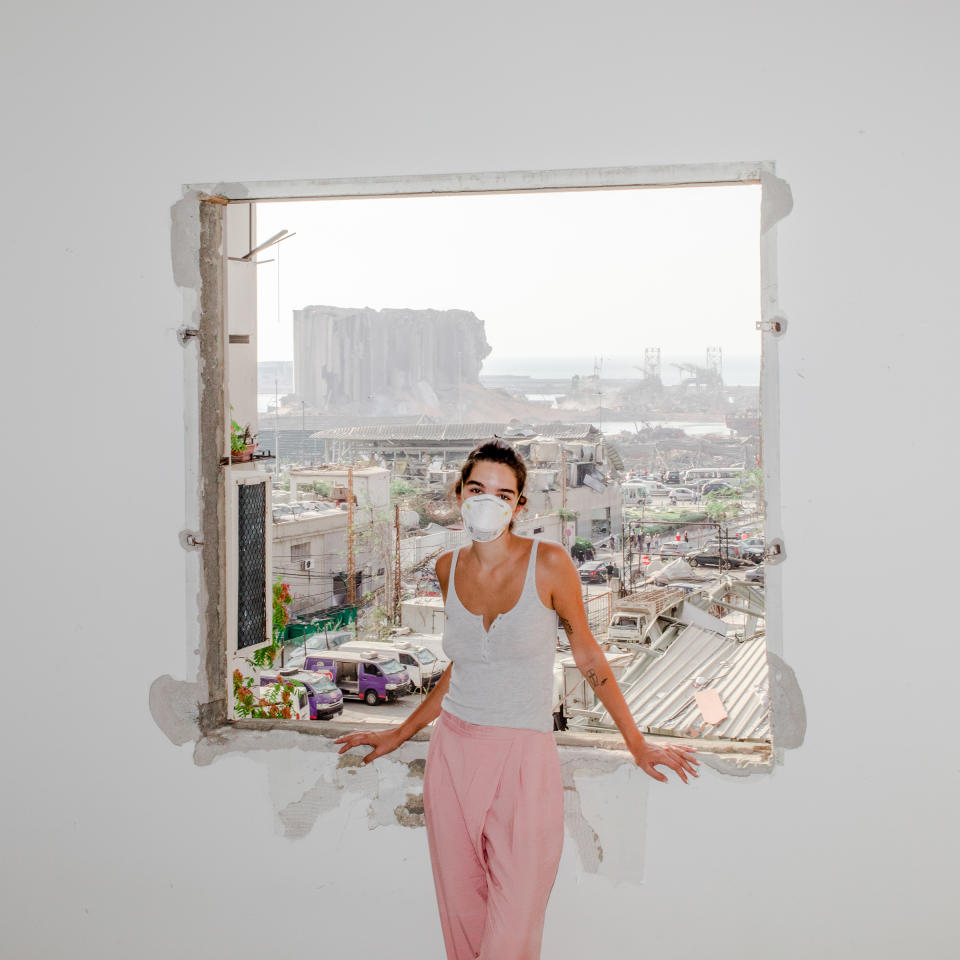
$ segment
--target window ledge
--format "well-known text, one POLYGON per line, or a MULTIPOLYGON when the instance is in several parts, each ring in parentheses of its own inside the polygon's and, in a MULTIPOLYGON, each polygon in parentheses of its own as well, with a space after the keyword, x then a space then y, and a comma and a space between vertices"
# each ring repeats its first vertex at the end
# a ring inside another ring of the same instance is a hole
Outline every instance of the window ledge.
MULTIPOLYGON (((772 764, 774 749, 768 744, 670 737, 646 734, 645 738, 653 744, 693 747, 699 756, 713 756, 719 758, 740 759, 760 764, 772 764)), ((267 719, 243 719, 230 722, 211 732, 210 739, 216 739, 219 734, 234 730, 246 730, 263 732, 275 730, 290 731, 331 740, 362 729, 360 725, 329 721, 306 721, 267 719)), ((618 735, 554 732, 554 738, 559 748, 596 749, 627 754, 624 742, 618 735)), ((407 742, 428 742, 431 738, 432 727, 428 726, 411 737, 407 742)), ((389 724, 369 724, 370 731, 391 729, 389 724)))

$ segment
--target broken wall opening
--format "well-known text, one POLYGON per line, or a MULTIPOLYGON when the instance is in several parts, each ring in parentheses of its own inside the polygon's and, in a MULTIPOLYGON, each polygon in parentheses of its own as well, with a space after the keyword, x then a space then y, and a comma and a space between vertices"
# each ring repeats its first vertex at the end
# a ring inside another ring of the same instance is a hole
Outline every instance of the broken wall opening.
MULTIPOLYGON (((413 193, 444 191, 452 193, 477 192, 477 178, 472 178, 468 191, 464 191, 465 178, 452 177, 448 178, 410 178, 400 181, 358 181, 347 183, 297 185, 253 184, 240 188, 219 188, 220 196, 229 203, 242 204, 252 211, 252 199, 275 201, 281 199, 280 192, 286 190, 286 197, 300 197, 314 195, 319 198, 379 196, 390 195, 409 195, 413 193), (244 195, 230 197, 231 192, 244 195)), ((593 181, 594 188, 604 185, 624 187, 627 183, 612 183, 602 184, 598 181, 634 180, 633 186, 665 186, 668 182, 691 183, 710 183, 723 182, 723 178, 717 176, 717 171, 689 170, 657 171, 653 176, 640 170, 635 178, 622 171, 549 172, 538 176, 546 186, 566 182, 556 189, 569 189, 576 186, 583 186, 583 181, 593 181)), ((776 502, 776 455, 777 437, 774 430, 764 431, 764 482, 765 514, 769 525, 771 496, 776 502)), ((770 388, 771 381, 775 385, 775 364, 770 364, 772 347, 771 332, 764 327, 761 336, 764 361, 761 376, 761 397, 760 402, 765 417, 774 392, 770 388)), ((768 165, 739 165, 735 171, 737 175, 725 181, 741 184, 747 182, 777 184, 768 165)), ((204 548, 204 569, 209 572, 206 579, 208 596, 212 596, 219 587, 221 604, 207 604, 212 609, 224 610, 225 606, 223 584, 217 584, 216 577, 210 574, 210 568, 215 567, 219 571, 225 558, 209 559, 209 555, 214 552, 204 548)), ((227 698, 216 697, 211 692, 205 712, 211 719, 209 728, 217 727, 224 719, 230 687, 225 683, 219 689, 226 687, 227 698)), ((759 312, 765 314, 761 321, 761 326, 769 323, 769 313, 776 313, 775 295, 771 297, 770 292, 776 288, 768 276, 763 278, 761 285, 767 294, 760 306, 759 312)), ((768 272, 773 253, 770 248, 772 223, 761 223, 761 273, 766 263, 768 272)), ((348 444, 333 438, 331 443, 325 438, 326 447, 324 461, 337 459, 343 461, 351 452, 348 444)), ((208 365, 205 389, 224 392, 223 371, 218 369, 215 362, 208 365)), ((204 284, 212 289, 219 289, 223 283, 223 277, 216 277, 216 255, 210 255, 208 249, 208 270, 204 284)), ((486 176, 492 191, 502 195, 503 188, 510 189, 511 175, 494 174, 486 176)), ((222 657, 228 642, 215 640, 207 646, 207 663, 211 665, 222 657)), ((225 310, 218 318, 216 300, 211 296, 211 306, 208 319, 215 324, 219 318, 219 329, 223 338, 225 310)), ((208 199, 205 203, 205 209, 222 215, 224 205, 216 199, 211 203, 208 199)), ((211 673, 212 667, 207 670, 209 689, 213 692, 220 681, 215 670, 211 673), (214 683, 209 683, 211 674, 214 678, 214 683)), ((762 202, 762 216, 770 217, 771 201, 765 193, 762 202)), ((622 525, 620 534, 621 544, 630 542, 630 530, 629 525, 625 529, 622 525)), ((208 469, 204 473, 208 492, 217 486, 208 469)), ((208 635, 212 624, 217 632, 222 630, 222 624, 208 618, 208 635)), ((305 403, 301 398, 301 425, 306 417, 305 403)), ((613 746, 616 742, 604 744, 602 736, 593 741, 599 745, 613 746)), ((216 245, 214 234, 210 232, 206 243, 216 245)), ((644 357, 647 371, 654 358, 644 357)), ((326 727, 324 732, 330 734, 337 733, 336 728, 326 727)), ((207 519, 208 500, 204 497, 204 515, 207 519)), ((241 400, 249 410, 249 394, 241 400)), ((766 418, 764 424, 775 424, 775 418, 766 418)), ((232 331, 228 329, 225 340, 228 346, 232 331)), ((225 401, 221 405, 224 412, 229 408, 229 402, 225 401)), ((568 734, 569 742, 575 742, 577 737, 573 734, 568 734)), ((561 530, 561 536, 569 536, 572 531, 561 530)), ((389 567, 385 565, 376 569, 382 569, 384 577, 389 567)), ((412 442, 422 444, 422 438, 415 437, 412 442)), ((398 457, 394 456, 391 466, 395 468, 398 457)), ((769 598, 771 592, 769 584, 765 591, 769 598)), ((259 233, 256 238, 259 243, 263 239, 259 233)), ((560 476, 558 482, 563 483, 565 476, 560 476)), ((777 589, 774 581, 773 592, 777 589)), ((462 392, 462 384, 457 385, 462 392)), ((773 606, 776 611, 776 599, 773 606)), ((314 727, 309 732, 316 732, 314 727)), ((342 570, 338 575, 343 576, 342 570)))

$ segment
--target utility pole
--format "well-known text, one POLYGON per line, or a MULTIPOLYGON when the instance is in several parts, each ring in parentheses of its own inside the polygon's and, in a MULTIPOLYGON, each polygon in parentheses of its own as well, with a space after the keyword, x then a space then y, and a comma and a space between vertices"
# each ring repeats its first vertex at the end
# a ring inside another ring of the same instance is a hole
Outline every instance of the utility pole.
POLYGON ((645 524, 644 520, 645 514, 645 504, 646 496, 641 503, 640 534, 640 545, 639 549, 640 557, 640 571, 642 580, 645 581, 646 575, 646 566, 642 563, 645 547, 645 524))
POLYGON ((394 577, 393 621, 396 626, 400 624, 401 569, 399 503, 395 503, 395 544, 394 577))
POLYGON ((569 549, 566 524, 567 524, 566 510, 567 496, 566 498, 567 486, 566 451, 561 440, 561 486, 562 542, 565 549, 569 549))
POLYGON ((628 581, 628 575, 631 569, 627 566, 630 556, 627 550, 627 539, 624 533, 623 525, 621 522, 620 527, 620 597, 629 591, 630 585, 628 581))
POLYGON ((348 468, 347 489, 347 501, 348 505, 347 518, 347 605, 356 607, 356 589, 355 572, 356 568, 354 518, 354 487, 353 468, 351 464, 348 468))

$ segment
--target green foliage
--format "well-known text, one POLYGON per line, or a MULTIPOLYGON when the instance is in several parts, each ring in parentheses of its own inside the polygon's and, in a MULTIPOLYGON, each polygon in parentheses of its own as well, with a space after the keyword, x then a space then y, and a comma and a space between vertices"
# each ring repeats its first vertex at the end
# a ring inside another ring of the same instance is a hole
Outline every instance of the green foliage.
POLYGON ((253 653, 252 657, 247 659, 247 663, 255 667, 271 667, 274 663, 281 650, 285 628, 290 619, 287 607, 291 603, 290 585, 278 579, 273 584, 272 594, 273 598, 272 609, 272 641, 270 645, 260 648, 253 653))
POLYGON ((246 662, 252 666, 261 668, 268 667, 272 667, 280 650, 280 644, 276 635, 273 641, 270 645, 259 648, 253 654, 251 658, 247 658, 246 662))
POLYGON ((704 499, 704 504, 708 517, 712 520, 722 521, 733 517, 740 513, 742 509, 739 490, 724 489, 709 492, 704 499))
MULTIPOLYGON (((332 491, 331 485, 322 481, 315 481, 313 485, 313 492, 324 498, 330 498, 332 491)), ((289 489, 289 481, 287 481, 287 489, 289 489)))
POLYGON ((236 716, 242 718, 271 719, 292 719, 297 685, 293 682, 280 683, 271 685, 263 696, 259 695, 260 690, 254 693, 255 678, 251 677, 244 677, 238 668, 233 674, 233 687, 236 716))
POLYGON ((243 453, 247 447, 253 445, 255 439, 255 435, 251 433, 249 424, 242 427, 236 420, 231 419, 231 454, 235 455, 243 453))
POLYGON ((390 611, 380 604, 372 594, 368 593, 364 595, 363 599, 368 605, 359 616, 358 623, 358 632, 367 638, 374 637, 379 640, 387 636, 395 625, 392 620, 390 611))
POLYGON ((593 546, 590 540, 580 537, 576 537, 570 551, 573 557, 581 560, 589 556, 589 552, 593 550, 593 546))
POLYGON ((756 467, 742 474, 742 487, 745 492, 756 493, 762 493, 763 485, 763 473, 761 467, 756 467))
POLYGON ((702 511, 695 511, 683 508, 679 508, 655 512, 648 511, 645 515, 644 519, 651 522, 654 521, 683 522, 690 523, 704 519, 705 515, 702 511))
POLYGON ((417 488, 406 480, 400 477, 395 477, 391 480, 390 487, 390 494, 392 498, 397 499, 418 493, 417 488))
POLYGON ((277 639, 290 619, 287 607, 291 602, 290 585, 278 579, 273 582, 272 594, 273 598, 272 611, 272 625, 275 644, 277 639))

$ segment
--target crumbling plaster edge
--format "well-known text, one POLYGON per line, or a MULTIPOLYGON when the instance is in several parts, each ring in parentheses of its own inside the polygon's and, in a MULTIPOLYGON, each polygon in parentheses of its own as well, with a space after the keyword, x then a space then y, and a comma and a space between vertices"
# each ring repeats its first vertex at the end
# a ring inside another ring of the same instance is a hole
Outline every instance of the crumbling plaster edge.
MULTIPOLYGON (((225 753, 269 749, 323 749, 326 742, 353 728, 343 724, 314 725, 267 721, 226 722, 226 700, 216 694, 226 686, 219 661, 225 658, 222 641, 214 639, 222 633, 223 573, 219 546, 224 522, 218 496, 208 496, 222 479, 211 445, 210 430, 201 427, 203 391, 211 389, 210 378, 222 373, 219 312, 222 308, 222 267, 219 263, 220 217, 225 201, 463 192, 657 186, 759 182, 761 186, 761 314, 764 320, 779 314, 776 275, 776 224, 793 209, 790 185, 776 176, 773 162, 747 162, 427 175, 357 179, 223 183, 184 187, 182 197, 172 208, 171 256, 175 283, 198 296, 186 316, 186 326, 207 327, 208 355, 201 350, 201 393, 186 410, 187 432, 196 428, 195 451, 203 453, 200 472, 186 494, 200 500, 205 559, 200 580, 190 579, 197 592, 196 622, 190 628, 199 635, 199 674, 193 684, 167 676, 158 677, 150 687, 150 710, 157 725, 174 745, 195 741, 194 762, 203 766, 225 753)), ((777 664, 788 671, 793 684, 785 738, 775 732, 776 748, 759 764, 755 753, 739 744, 692 741, 704 766, 739 776, 771 771, 783 748, 794 748, 802 744, 805 725, 802 697, 791 670, 777 657, 777 664)), ((614 769, 633 762, 617 737, 557 734, 563 764, 580 763, 581 753, 590 768, 614 769)), ((768 475, 768 510, 779 523, 779 420, 766 417, 765 465, 768 475)), ((777 364, 768 365, 764 383, 768 399, 778 397, 777 364)), ((764 332, 763 349, 775 356, 777 343, 764 332)), ((222 395, 214 405, 214 420, 222 418, 222 395)), ((778 633, 782 614, 777 603, 774 633, 778 633)), ((412 742, 429 741, 429 731, 418 734, 412 742)), ((214 430, 213 446, 220 442, 219 431, 214 430)), ((662 738, 661 742, 677 743, 676 738, 662 738)), ((775 718, 782 715, 778 704, 774 709, 775 718)))
MULTIPOLYGON (((261 720, 239 720, 230 722, 204 735, 196 728, 194 757, 198 766, 206 765, 225 753, 298 748, 313 751, 319 750, 332 753, 339 750, 334 739, 358 729, 356 725, 319 721, 261 720)), ((646 734, 645 738, 648 742, 663 746, 690 746, 694 748, 700 761, 723 772, 721 763, 733 759, 751 764, 756 772, 771 772, 773 751, 769 745, 731 741, 710 741, 646 734)), ((601 764, 609 772, 625 764, 634 765, 633 758, 619 737, 612 735, 586 735, 554 733, 562 762, 588 760, 591 767, 601 764)), ((402 761, 408 744, 430 742, 432 729, 428 727, 418 732, 390 755, 402 761)), ((371 725, 370 730, 390 729, 371 725)))

